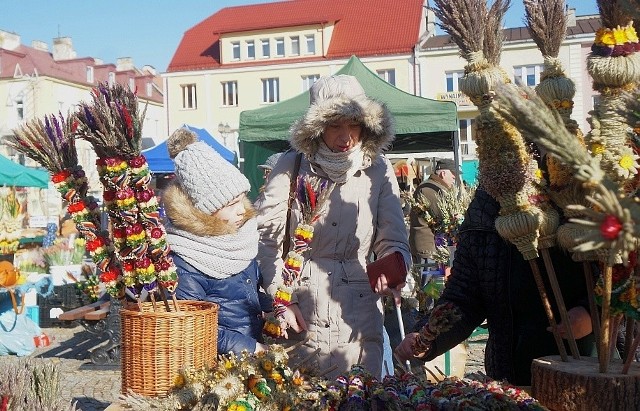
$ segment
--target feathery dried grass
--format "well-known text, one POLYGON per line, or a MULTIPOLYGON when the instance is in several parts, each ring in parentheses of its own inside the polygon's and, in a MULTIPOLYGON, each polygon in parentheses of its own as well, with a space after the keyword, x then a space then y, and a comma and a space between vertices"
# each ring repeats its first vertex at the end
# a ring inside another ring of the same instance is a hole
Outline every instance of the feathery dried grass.
POLYGON ((76 133, 78 137, 89 141, 93 146, 98 156, 102 158, 107 157, 123 156, 127 158, 139 155, 141 149, 142 129, 146 111, 146 104, 141 114, 138 109, 138 100, 135 92, 120 84, 109 86, 105 81, 92 90, 92 104, 80 103, 77 115, 79 125, 76 133))
POLYGON ((557 57, 559 52, 560 47, 565 37, 567 25, 567 20, 565 12, 565 0, 524 0, 526 24, 530 34, 540 50, 543 56, 553 57, 557 57))
POLYGON ((626 13, 619 3, 619 0, 597 0, 598 7, 601 20, 603 27, 610 28, 614 28, 618 26, 624 27, 631 21, 631 17, 626 13))
POLYGON ((73 131, 73 120, 67 122, 60 113, 59 116, 52 115, 44 117, 44 121, 40 118, 31 120, 22 126, 14 130, 14 134, 7 137, 8 145, 37 162, 52 174, 68 169, 72 169, 77 166, 78 162, 73 131))
POLYGON ((502 25, 503 18, 510 5, 511 0, 496 0, 489 9, 486 17, 483 46, 484 55, 488 62, 494 65, 498 66, 500 62, 500 56, 504 39, 504 35, 502 25))
POLYGON ((485 0, 434 0, 434 7, 430 7, 440 21, 438 25, 450 35, 453 41, 457 44, 461 51, 462 57, 469 61, 470 54, 483 50, 483 43, 485 18, 487 13, 485 0))
POLYGON ((550 153, 575 170, 586 164, 592 164, 594 159, 590 156, 585 147, 581 145, 577 139, 569 133, 564 124, 563 120, 557 111, 549 109, 544 102, 533 90, 512 85, 498 85, 496 92, 496 100, 500 103, 492 107, 510 123, 517 127, 526 139, 543 147, 550 153))
POLYGON ((7 409, 14 410, 63 411, 76 411, 76 406, 61 398, 61 392, 59 368, 50 362, 44 362, 31 358, 21 358, 13 359, 9 358, 4 360, 2 367, 2 378, 0 378, 0 397, 7 396, 8 400, 7 409))

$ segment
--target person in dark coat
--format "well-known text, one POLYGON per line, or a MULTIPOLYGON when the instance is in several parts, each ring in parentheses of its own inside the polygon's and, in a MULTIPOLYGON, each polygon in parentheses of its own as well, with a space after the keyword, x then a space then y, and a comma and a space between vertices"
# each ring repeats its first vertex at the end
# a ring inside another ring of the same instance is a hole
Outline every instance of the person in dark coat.
POLYGON ((177 298, 213 302, 219 304, 217 345, 218 353, 232 352, 239 354, 245 350, 251 353, 259 352, 268 348, 262 343, 263 313, 272 310, 272 301, 261 289, 262 277, 255 259, 258 248, 258 234, 254 208, 246 197, 251 185, 240 171, 221 157, 212 147, 198 140, 194 133, 180 128, 168 139, 169 152, 175 163, 176 179, 164 190, 163 200, 168 222, 166 226, 168 243, 171 248, 178 275, 177 298))
MULTIPOLYGON (((461 317, 450 330, 438 336, 426 353, 416 353, 421 360, 428 361, 444 353, 470 336, 474 330, 487 318, 489 335, 485 352, 485 368, 488 376, 497 380, 506 380, 515 385, 530 385, 532 360, 546 355, 558 355, 558 351, 531 270, 529 262, 524 260, 517 248, 500 237, 494 226, 500 208, 498 202, 480 187, 468 209, 460 234, 452 271, 441 297, 435 305, 451 303, 459 310, 461 317)), ((572 261, 569 254, 553 247, 550 252, 571 323, 572 329, 582 355, 590 355, 594 346, 586 288, 582 265, 572 261)), ((412 350, 413 342, 426 320, 416 324, 415 333, 408 334, 395 351, 400 361, 416 358, 412 350)), ((540 270, 546 282, 546 289, 551 291, 542 259, 537 259, 540 270)), ((554 308, 556 321, 560 322, 559 312, 554 308)), ((552 293, 548 291, 549 298, 553 300, 552 293)))

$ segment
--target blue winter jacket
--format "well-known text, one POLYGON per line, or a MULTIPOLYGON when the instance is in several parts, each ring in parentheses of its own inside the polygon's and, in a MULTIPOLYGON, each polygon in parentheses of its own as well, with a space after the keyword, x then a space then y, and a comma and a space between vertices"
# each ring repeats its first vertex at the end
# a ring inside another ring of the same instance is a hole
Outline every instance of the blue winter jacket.
POLYGON ((178 284, 176 295, 178 299, 206 301, 213 302, 219 305, 217 348, 219 354, 224 354, 232 351, 238 355, 244 350, 254 353, 256 346, 256 340, 262 342, 262 329, 264 322, 262 318, 262 312, 272 311, 272 302, 270 297, 258 289, 263 280, 257 264, 255 260, 242 272, 224 279, 218 279, 207 276, 189 264, 176 254, 171 253, 177 269, 178 277, 178 284))

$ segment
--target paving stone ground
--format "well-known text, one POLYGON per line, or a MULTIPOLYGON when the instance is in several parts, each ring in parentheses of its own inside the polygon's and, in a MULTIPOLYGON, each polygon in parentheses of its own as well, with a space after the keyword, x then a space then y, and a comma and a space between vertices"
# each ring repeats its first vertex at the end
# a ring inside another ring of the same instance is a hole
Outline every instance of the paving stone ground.
MULTIPOLYGON (((89 358, 89 351, 104 343, 79 325, 70 327, 46 328, 42 329, 52 340, 51 346, 39 348, 30 356, 40 361, 50 361, 59 365, 63 400, 75 403, 77 411, 103 411, 110 405, 119 401, 121 380, 120 369, 119 365, 107 366, 100 366, 92 364, 89 358)), ((467 350, 468 355, 465 372, 484 371, 483 364, 485 340, 486 336, 478 336, 471 340, 467 350)), ((16 357, 0 357, 0 361, 12 361, 16 357)))

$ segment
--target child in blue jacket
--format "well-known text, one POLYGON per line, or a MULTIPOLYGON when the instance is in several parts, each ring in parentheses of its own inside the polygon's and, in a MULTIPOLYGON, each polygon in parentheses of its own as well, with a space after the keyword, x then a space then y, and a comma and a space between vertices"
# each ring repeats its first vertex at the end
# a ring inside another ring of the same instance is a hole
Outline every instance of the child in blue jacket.
POLYGON ((212 147, 198 140, 193 132, 181 128, 168 139, 168 150, 175 163, 175 180, 163 192, 162 198, 168 222, 166 226, 167 238, 178 273, 177 298, 182 299, 209 301, 219 304, 217 345, 219 354, 231 352, 238 354, 245 350, 254 353, 267 349, 261 341, 264 313, 272 309, 271 299, 261 290, 262 278, 255 259, 258 247, 258 233, 254 210, 246 195, 250 188, 249 182, 239 170, 220 156, 212 147))

